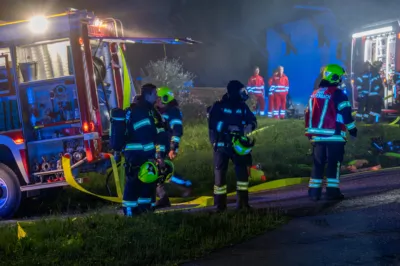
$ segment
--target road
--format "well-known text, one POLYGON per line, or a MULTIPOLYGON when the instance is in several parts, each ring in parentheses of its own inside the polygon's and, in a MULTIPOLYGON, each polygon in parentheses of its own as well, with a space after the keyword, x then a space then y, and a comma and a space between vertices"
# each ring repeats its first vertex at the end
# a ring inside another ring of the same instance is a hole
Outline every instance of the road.
POLYGON ((281 228, 238 245, 218 251, 201 260, 182 264, 186 266, 243 265, 278 265, 282 266, 293 265, 400 265, 400 170, 386 172, 367 173, 343 179, 342 187, 347 199, 338 203, 331 203, 323 201, 315 203, 307 199, 305 186, 298 186, 261 193, 253 196, 253 207, 280 207, 295 218, 281 228))

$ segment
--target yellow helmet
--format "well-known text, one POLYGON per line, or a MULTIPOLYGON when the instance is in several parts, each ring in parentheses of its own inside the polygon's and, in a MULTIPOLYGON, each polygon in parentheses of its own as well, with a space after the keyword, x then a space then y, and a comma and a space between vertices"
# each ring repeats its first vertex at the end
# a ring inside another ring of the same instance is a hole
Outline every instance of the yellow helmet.
POLYGON ((161 87, 157 89, 157 96, 161 98, 161 102, 164 104, 168 104, 170 102, 175 99, 174 95, 171 89, 167 87, 161 87))
POLYGON ((343 75, 347 74, 346 73, 344 69, 340 66, 336 64, 329 64, 324 68, 323 75, 323 80, 328 81, 328 82, 333 84, 340 83, 342 80, 343 75))
POLYGON ((158 168, 154 162, 149 161, 147 162, 146 162, 140 167, 138 176, 139 180, 143 182, 144 183, 152 183, 158 180, 159 175, 158 174, 158 168))

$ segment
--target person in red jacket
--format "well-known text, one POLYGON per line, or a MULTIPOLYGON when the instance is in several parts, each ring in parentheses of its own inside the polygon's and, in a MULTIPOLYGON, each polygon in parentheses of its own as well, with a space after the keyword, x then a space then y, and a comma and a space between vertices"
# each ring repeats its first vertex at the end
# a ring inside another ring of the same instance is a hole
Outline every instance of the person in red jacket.
POLYGON ((327 176, 326 195, 328 200, 339 200, 345 198, 339 189, 341 164, 344 156, 344 149, 346 141, 346 128, 352 137, 357 137, 357 129, 352 114, 351 105, 347 96, 344 91, 339 88, 342 82, 342 78, 346 71, 341 66, 334 64, 326 66, 323 72, 323 77, 318 89, 313 92, 309 100, 307 108, 305 112, 305 134, 309 139, 313 146, 313 166, 310 180, 308 193, 310 198, 315 201, 321 198, 325 164, 327 161, 326 178, 327 176))
POLYGON ((268 117, 271 118, 274 116, 275 108, 274 90, 275 88, 274 81, 274 77, 278 75, 278 70, 276 70, 273 74, 273 76, 269 79, 268 83, 269 87, 268 96, 268 117))
MULTIPOLYGON (((247 90, 249 94, 255 96, 257 100, 257 104, 259 108, 259 113, 262 117, 263 116, 265 115, 265 95, 264 86, 265 86, 263 77, 259 74, 260 70, 257 66, 254 71, 254 75, 249 78, 248 83, 247 90)), ((254 106, 252 110, 254 114, 257 114, 257 106, 254 106)))
POLYGON ((286 100, 289 90, 289 82, 288 78, 284 73, 284 68, 280 65, 277 72, 272 78, 271 86, 273 87, 274 108, 273 115, 275 118, 280 119, 278 118, 284 119, 286 114, 286 100))

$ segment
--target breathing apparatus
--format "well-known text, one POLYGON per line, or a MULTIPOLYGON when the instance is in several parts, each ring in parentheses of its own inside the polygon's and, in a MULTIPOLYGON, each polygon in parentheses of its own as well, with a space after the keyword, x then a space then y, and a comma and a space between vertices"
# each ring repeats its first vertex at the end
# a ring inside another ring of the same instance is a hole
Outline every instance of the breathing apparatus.
POLYGON ((246 101, 249 99, 249 96, 244 84, 237 80, 233 80, 228 83, 227 90, 229 98, 236 100, 245 102, 246 101))

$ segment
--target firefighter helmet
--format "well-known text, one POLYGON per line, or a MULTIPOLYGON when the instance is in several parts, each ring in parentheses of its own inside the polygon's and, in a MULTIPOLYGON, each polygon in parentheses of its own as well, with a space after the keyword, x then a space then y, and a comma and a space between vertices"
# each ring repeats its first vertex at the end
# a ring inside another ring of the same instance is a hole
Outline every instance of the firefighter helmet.
POLYGON ((323 80, 328 81, 328 82, 333 84, 340 83, 342 79, 343 75, 345 75, 346 72, 345 71, 342 67, 336 64, 330 64, 326 66, 323 72, 323 80))
POLYGON ((164 167, 160 168, 159 171, 159 176, 160 182, 167 182, 170 180, 174 173, 174 164, 169 160, 165 160, 164 163, 164 167))
POLYGON ((146 162, 140 166, 138 177, 140 181, 141 181, 144 183, 152 183, 158 180, 158 169, 155 163, 154 163, 150 161, 147 162, 146 162))
POLYGON ((249 154, 252 150, 253 145, 254 147, 255 141, 249 137, 245 136, 234 135, 232 139, 232 146, 235 153, 242 156, 245 155, 249 154))
POLYGON ((163 104, 167 104, 173 100, 175 99, 174 95, 171 89, 167 87, 161 87, 157 89, 157 96, 160 97, 161 101, 163 104))

